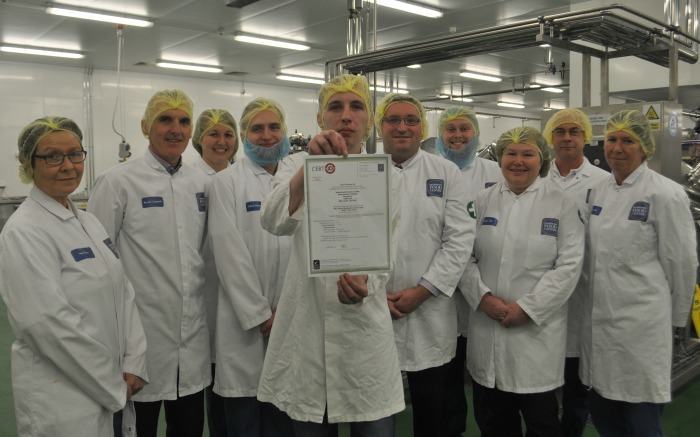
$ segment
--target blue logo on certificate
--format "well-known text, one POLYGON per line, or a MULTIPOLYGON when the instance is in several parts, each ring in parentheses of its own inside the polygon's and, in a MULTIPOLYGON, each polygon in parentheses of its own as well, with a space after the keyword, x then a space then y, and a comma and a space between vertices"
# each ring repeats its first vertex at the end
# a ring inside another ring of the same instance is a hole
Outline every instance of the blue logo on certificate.
POLYGON ((164 207, 164 202, 162 197, 158 196, 155 196, 151 197, 146 197, 142 198, 142 207, 144 208, 159 207, 164 207))
POLYGON ((83 260, 91 258, 95 258, 95 256, 91 248, 90 247, 86 247, 84 248, 80 248, 74 249, 70 252, 76 262, 79 262, 83 260))
POLYGON ((427 197, 443 197, 444 184, 444 180, 440 179, 428 179, 426 183, 427 193, 427 197))
POLYGON ((207 200, 204 192, 200 192, 195 194, 196 196, 197 204, 199 212, 206 212, 207 209, 206 204, 206 200, 207 200))
POLYGON ((108 248, 113 252, 117 259, 119 256, 115 246, 110 238, 108 238, 104 240, 103 241, 108 248))
POLYGON ((383 172, 385 171, 385 167, 384 163, 379 163, 378 166, 378 172, 383 172))
POLYGON ((591 212, 593 216, 594 215, 600 215, 601 211, 602 211, 602 207, 593 205, 591 212))
POLYGON ((482 225, 495 226, 497 226, 498 221, 497 218, 491 217, 484 217, 482 220, 482 225))
POLYGON ((640 221, 646 221, 648 218, 650 206, 647 202, 640 201, 634 203, 630 211, 628 218, 629 220, 640 221))
POLYGON ((250 202, 246 202, 246 210, 247 212, 260 211, 261 207, 261 202, 259 201, 248 201, 250 202))
POLYGON ((555 218, 545 218, 542 220, 541 231, 541 235, 557 236, 558 232, 559 220, 555 218))

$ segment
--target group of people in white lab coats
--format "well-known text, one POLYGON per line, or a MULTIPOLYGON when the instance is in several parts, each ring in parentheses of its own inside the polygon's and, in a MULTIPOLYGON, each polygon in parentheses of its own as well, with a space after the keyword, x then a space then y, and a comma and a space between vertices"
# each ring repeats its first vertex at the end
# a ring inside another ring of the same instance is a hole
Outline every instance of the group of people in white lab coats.
POLYGON ((531 436, 580 435, 589 413, 602 436, 661 436, 661 406, 670 400, 671 326, 685 326, 695 279, 696 258, 694 228, 683 189, 647 167, 655 147, 647 120, 636 110, 613 114, 605 128, 605 155, 613 174, 594 168, 582 154, 593 130, 584 114, 571 108, 553 115, 542 133, 530 127, 510 129, 496 143, 497 164, 478 157, 479 127, 474 111, 458 107, 445 110, 438 121, 437 157, 419 148, 427 133, 426 109, 411 95, 388 94, 374 112, 366 78, 347 74, 330 79, 320 90, 317 122, 322 131, 308 142, 310 155, 346 155, 366 153, 363 146, 374 124, 394 165, 391 181, 392 273, 307 277, 303 153, 291 155, 283 108, 273 100, 258 97, 245 106, 239 126, 228 110, 206 109, 192 126, 194 103, 180 90, 159 91, 149 100, 141 128, 150 145, 144 156, 108 170, 100 176, 84 213, 68 197, 79 186, 85 158, 80 129, 69 119, 49 116, 30 123, 20 134, 18 145, 22 180, 35 183, 29 196, 7 223, 0 237, 0 288, 16 339, 12 349, 12 376, 19 435, 156 435, 160 410, 165 409, 168 436, 202 435, 205 399, 211 436, 337 436, 339 422, 349 422, 352 436, 394 436, 394 415, 405 408, 401 371, 405 371, 413 409, 413 429, 416 436, 456 436, 465 431, 467 411, 464 383, 465 361, 472 378, 474 415, 483 436, 522 436, 521 416, 531 436), (181 161, 190 138, 201 157, 191 166, 181 161), (555 389, 564 385, 564 416, 559 420, 555 389), (246 157, 230 164, 241 140, 246 157))

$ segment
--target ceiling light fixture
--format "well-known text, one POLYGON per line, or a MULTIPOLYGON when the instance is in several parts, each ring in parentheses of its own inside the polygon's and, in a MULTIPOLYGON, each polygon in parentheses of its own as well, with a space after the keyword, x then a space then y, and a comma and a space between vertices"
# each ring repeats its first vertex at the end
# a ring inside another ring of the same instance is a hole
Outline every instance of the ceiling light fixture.
POLYGON ((542 110, 544 112, 552 111, 554 109, 550 107, 543 107, 542 110))
POLYGON ((543 91, 554 93, 563 93, 564 91, 563 89, 554 87, 545 87, 540 89, 543 91))
POLYGON ((164 68, 179 69, 183 70, 203 72, 212 73, 220 73, 224 70, 222 68, 214 65, 203 65, 199 64, 185 63, 162 60, 157 60, 156 66, 164 68))
POLYGON ((468 102, 473 102, 474 100, 470 98, 464 97, 453 97, 452 100, 456 101, 470 103, 468 102))
POLYGON ((524 109, 525 107, 524 105, 520 104, 505 102, 499 102, 498 101, 497 106, 504 107, 519 109, 524 109))
POLYGON ((0 51, 12 53, 28 54, 35 55, 57 57, 76 59, 84 58, 84 54, 77 52, 67 51, 55 49, 26 46, 19 46, 2 44, 0 47, 0 51))
POLYGON ((416 69, 417 69, 421 68, 421 64, 411 64, 413 65, 408 65, 407 68, 416 69))
MULTIPOLYGON (((404 1, 394 0, 376 0, 378 5, 403 11, 431 18, 440 18, 445 14, 440 10, 404 1)), ((375 0, 364 0, 365 2, 371 3, 375 0)))
POLYGON ((527 86, 531 89, 536 89, 541 88, 541 85, 537 83, 531 83, 527 86))
MULTIPOLYGON (((405 89, 393 88, 387 88, 379 86, 376 89, 377 92, 388 93, 407 94, 410 92, 409 91, 405 89)), ((375 88, 376 87, 370 86, 370 90, 374 92, 375 88)))
POLYGON ((286 74, 276 74, 276 78, 280 80, 292 81, 297 82, 314 84, 318 85, 322 85, 326 82, 322 79, 316 78, 311 77, 297 76, 286 74))
POLYGON ((46 8, 46 12, 50 14, 68 17, 120 24, 141 27, 152 27, 154 23, 151 19, 144 17, 128 16, 106 11, 84 9, 82 8, 72 8, 61 5, 51 5, 46 8))
POLYGON ((499 77, 493 76, 480 73, 476 73, 465 70, 460 71, 460 76, 468 78, 486 81, 495 82, 500 82, 503 80, 499 77))
POLYGON ((255 35, 247 34, 240 32, 236 32, 234 35, 234 40, 244 42, 275 47, 302 51, 310 49, 310 46, 296 42, 279 40, 255 35))

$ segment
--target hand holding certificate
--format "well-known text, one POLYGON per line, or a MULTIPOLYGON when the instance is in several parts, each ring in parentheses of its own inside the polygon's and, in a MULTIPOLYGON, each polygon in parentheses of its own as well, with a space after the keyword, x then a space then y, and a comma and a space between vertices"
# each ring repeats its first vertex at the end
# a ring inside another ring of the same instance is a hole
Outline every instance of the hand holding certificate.
POLYGON ((306 206, 308 221, 308 276, 317 276, 330 274, 370 272, 377 273, 390 271, 391 248, 389 196, 391 162, 389 155, 354 155, 345 158, 325 155, 325 156, 307 156, 304 169, 306 206))

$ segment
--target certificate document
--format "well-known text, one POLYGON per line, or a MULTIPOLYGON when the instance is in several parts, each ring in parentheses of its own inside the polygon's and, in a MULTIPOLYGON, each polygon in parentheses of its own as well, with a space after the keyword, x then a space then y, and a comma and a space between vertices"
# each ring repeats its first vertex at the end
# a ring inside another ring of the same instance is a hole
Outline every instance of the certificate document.
POLYGON ((304 170, 306 209, 308 228, 308 276, 319 276, 331 274, 372 272, 377 273, 390 271, 391 250, 390 183, 390 155, 369 155, 352 155, 346 158, 337 156, 317 155, 307 157, 304 170))

